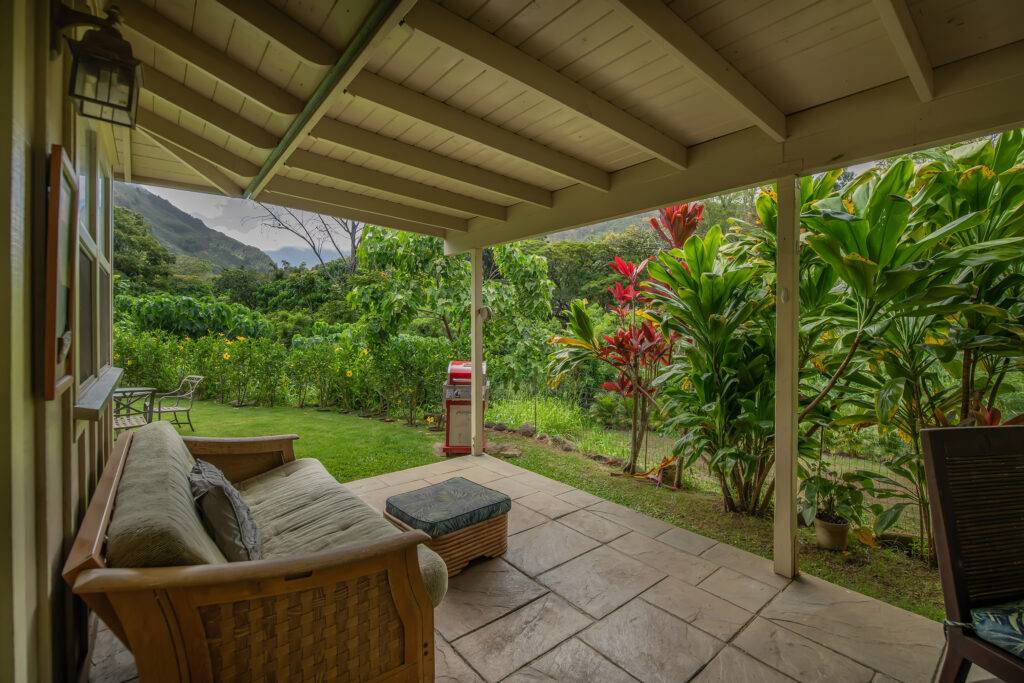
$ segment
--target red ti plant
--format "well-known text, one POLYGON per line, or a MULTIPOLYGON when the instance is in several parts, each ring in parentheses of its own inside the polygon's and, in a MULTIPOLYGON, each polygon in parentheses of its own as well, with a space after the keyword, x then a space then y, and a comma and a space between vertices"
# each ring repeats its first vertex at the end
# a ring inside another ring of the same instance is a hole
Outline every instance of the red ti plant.
POLYGON ((665 336, 645 308, 646 302, 639 280, 647 264, 647 259, 638 264, 625 261, 617 256, 609 266, 624 279, 608 289, 616 301, 612 309, 620 323, 614 334, 598 336, 584 302, 577 299, 571 306, 568 325, 574 336, 553 337, 550 343, 562 346, 553 356, 551 371, 556 381, 567 372, 586 360, 595 359, 607 364, 615 370, 615 379, 601 384, 603 388, 632 400, 630 456, 623 470, 631 474, 636 472, 637 462, 648 428, 657 390, 653 383, 661 367, 669 363, 674 338, 665 336))
POLYGON ((682 248, 688 238, 695 234, 703 217, 705 206, 702 202, 691 202, 666 207, 659 210, 659 216, 650 218, 650 223, 656 235, 666 244, 668 249, 682 248))

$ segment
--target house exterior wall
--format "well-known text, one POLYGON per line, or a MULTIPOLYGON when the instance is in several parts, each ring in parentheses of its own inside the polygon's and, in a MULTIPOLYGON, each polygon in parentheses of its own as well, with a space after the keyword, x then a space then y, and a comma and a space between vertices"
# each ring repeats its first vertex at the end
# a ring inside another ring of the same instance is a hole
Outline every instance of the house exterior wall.
MULTIPOLYGON (((0 681, 68 680, 76 676, 86 653, 85 611, 72 598, 60 576, 63 562, 112 441, 109 410, 97 423, 74 419, 74 401, 95 377, 78 377, 51 401, 42 399, 42 357, 47 164, 51 144, 64 144, 76 167, 80 182, 96 189, 87 199, 93 244, 76 244, 92 256, 92 271, 109 266, 111 220, 97 212, 99 205, 109 215, 109 201, 101 202, 97 190, 110 185, 99 180, 112 153, 110 132, 77 120, 64 96, 68 51, 50 54, 49 2, 8 0, 0 5, 0 161, 0 215, 6 216, 0 232, 0 400, 0 681), (94 150, 88 163, 77 150, 84 134, 94 150)), ((97 373, 102 370, 99 325, 109 323, 109 280, 94 282, 108 286, 106 298, 95 285, 91 299, 77 303, 95 316, 102 305, 108 309, 93 326, 97 373)), ((76 329, 73 354, 79 354, 80 341, 76 329)))

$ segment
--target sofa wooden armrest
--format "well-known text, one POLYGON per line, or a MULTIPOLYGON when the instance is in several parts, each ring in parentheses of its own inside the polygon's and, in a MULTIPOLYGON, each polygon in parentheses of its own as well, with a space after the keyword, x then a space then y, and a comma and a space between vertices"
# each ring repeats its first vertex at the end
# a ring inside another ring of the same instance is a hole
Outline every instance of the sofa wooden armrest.
MULTIPOLYGON (((150 568, 107 568, 105 560, 105 540, 124 466, 130 451, 133 432, 120 436, 96 489, 64 568, 64 578, 134 654, 142 681, 194 681, 254 679, 432 681, 434 673, 433 606, 422 579, 417 548, 428 536, 418 531, 338 547, 331 550, 285 558, 232 563, 150 568)), ((223 443, 233 443, 231 457, 274 452, 287 461, 295 458, 290 447, 293 437, 272 437, 260 440, 192 440, 193 451, 223 453, 223 443)))
POLYGON ((236 438, 194 437, 182 437, 193 457, 209 462, 219 468, 231 482, 237 482, 266 472, 295 459, 293 444, 299 437, 293 434, 282 435, 236 438))

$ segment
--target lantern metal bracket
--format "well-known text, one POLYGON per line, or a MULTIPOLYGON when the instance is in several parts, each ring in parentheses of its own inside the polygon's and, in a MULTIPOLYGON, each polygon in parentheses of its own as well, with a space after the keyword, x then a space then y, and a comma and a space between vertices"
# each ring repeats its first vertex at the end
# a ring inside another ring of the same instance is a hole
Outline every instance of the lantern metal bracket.
POLYGON ((51 24, 50 47, 52 53, 57 54, 60 50, 60 40, 63 30, 67 28, 87 25, 101 28, 108 27, 113 28, 120 20, 120 14, 116 4, 107 9, 107 17, 104 18, 66 6, 61 0, 51 0, 51 24))

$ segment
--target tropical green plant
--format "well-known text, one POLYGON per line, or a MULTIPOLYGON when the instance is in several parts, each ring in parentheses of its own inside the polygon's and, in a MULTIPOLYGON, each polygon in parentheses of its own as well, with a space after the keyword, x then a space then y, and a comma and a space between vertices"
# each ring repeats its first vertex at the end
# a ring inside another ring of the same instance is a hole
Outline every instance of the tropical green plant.
POLYGON ((647 269, 652 280, 643 289, 652 302, 665 332, 680 336, 673 362, 655 382, 665 392, 666 426, 684 434, 675 445, 681 468, 702 462, 719 484, 726 510, 758 515, 767 512, 773 496, 773 384, 770 379, 774 362, 773 302, 762 276, 762 270, 754 265, 737 263, 720 252, 724 239, 719 225, 710 228, 705 237, 692 236, 682 248, 662 253, 647 269))

